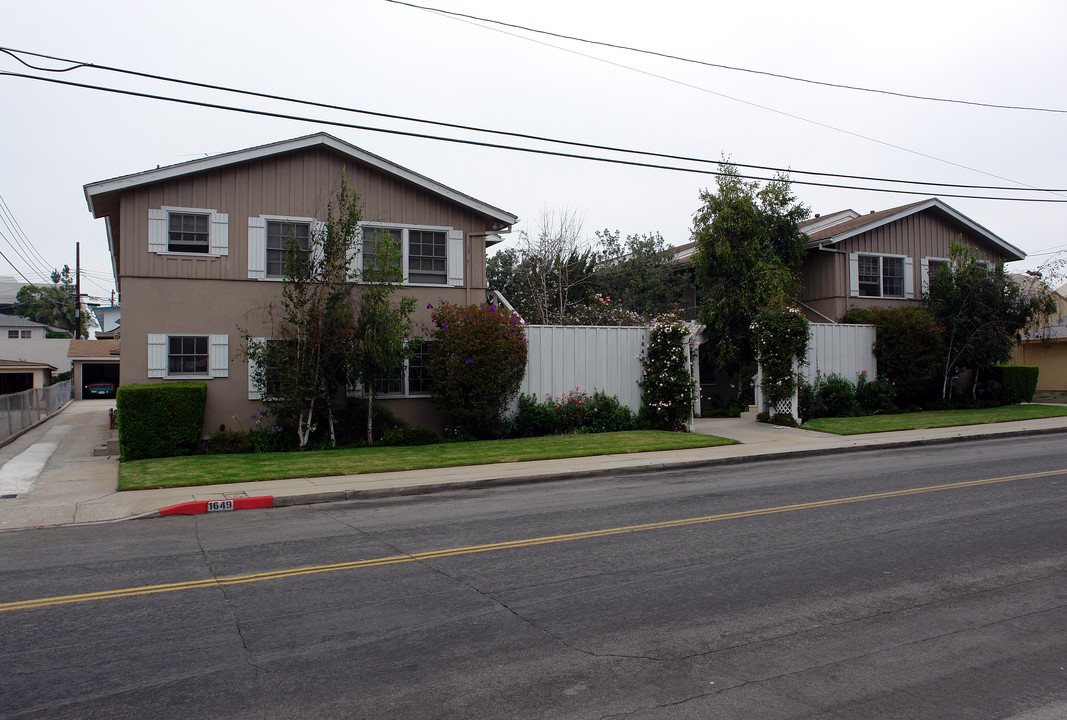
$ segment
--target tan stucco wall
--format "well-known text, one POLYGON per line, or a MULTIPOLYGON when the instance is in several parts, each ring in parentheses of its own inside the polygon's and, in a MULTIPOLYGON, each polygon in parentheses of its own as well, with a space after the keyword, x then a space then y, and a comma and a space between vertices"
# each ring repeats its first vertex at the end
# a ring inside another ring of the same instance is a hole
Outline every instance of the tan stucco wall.
POLYGON ((1013 355, 1012 364, 1039 367, 1037 391, 1042 392, 1062 392, 1067 391, 1067 341, 1057 341, 1049 345, 1039 342, 1031 342, 1023 343, 1016 347, 1013 355))
MULTIPOLYGON (((232 418, 235 414, 248 429, 248 419, 262 404, 248 399, 248 364, 243 354, 243 336, 272 337, 270 305, 278 306, 283 283, 251 280, 238 281, 126 278, 124 286, 123 331, 120 371, 123 385, 184 380, 179 377, 168 380, 148 379, 147 335, 152 334, 226 334, 229 339, 229 377, 205 380, 208 388, 204 433, 211 434, 224 424, 229 430, 242 427, 232 418), (127 298, 139 298, 131 303, 127 298)), ((410 293, 419 300, 413 317, 417 336, 427 334, 431 325, 430 311, 426 303, 438 304, 443 300, 456 304, 466 304, 467 292, 464 288, 413 288, 410 293)), ((381 403, 412 424, 440 428, 443 421, 427 399, 384 399, 381 403)), ((482 292, 474 300, 485 300, 482 292)))

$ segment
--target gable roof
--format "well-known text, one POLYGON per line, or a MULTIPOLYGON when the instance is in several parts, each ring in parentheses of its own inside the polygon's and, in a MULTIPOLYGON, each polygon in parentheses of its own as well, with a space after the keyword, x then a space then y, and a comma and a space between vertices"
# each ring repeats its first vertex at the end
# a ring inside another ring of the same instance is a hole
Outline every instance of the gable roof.
POLYGON ((0 369, 5 370, 20 370, 43 369, 49 369, 54 371, 58 368, 48 363, 31 361, 12 360, 0 359, 0 369))
POLYGON ((84 189, 87 204, 94 217, 99 217, 93 200, 107 194, 187 175, 275 155, 322 146, 412 183, 430 192, 498 221, 502 227, 515 224, 518 220, 517 216, 483 202, 389 161, 326 133, 322 132, 310 135, 189 161, 151 170, 87 184, 84 189))
POLYGON ((9 327, 34 328, 38 327, 50 332, 68 332, 61 328, 34 321, 18 316, 0 313, 0 327, 11 328, 9 327))
POLYGON ((876 228, 924 211, 932 209, 949 217, 968 228, 988 241, 1003 252, 1011 260, 1023 260, 1026 256, 1025 252, 1006 241, 937 198, 931 198, 909 204, 861 216, 817 230, 809 235, 806 243, 809 248, 834 244, 876 228))

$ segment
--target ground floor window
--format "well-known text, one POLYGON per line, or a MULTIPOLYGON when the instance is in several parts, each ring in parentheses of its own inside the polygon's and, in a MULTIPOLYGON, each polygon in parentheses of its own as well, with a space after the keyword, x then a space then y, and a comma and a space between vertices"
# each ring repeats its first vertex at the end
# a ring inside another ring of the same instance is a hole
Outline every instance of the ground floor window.
POLYGON ((204 375, 208 374, 209 364, 209 336, 171 336, 168 340, 168 375, 187 374, 204 375))

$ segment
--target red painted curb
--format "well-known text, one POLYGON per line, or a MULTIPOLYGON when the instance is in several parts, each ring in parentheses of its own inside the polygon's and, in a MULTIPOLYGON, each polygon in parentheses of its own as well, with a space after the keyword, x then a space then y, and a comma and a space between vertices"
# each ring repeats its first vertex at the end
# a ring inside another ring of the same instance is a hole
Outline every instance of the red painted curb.
POLYGON ((273 496, 259 496, 253 497, 206 501, 193 501, 170 506, 159 510, 160 515, 181 515, 204 514, 210 512, 216 512, 253 509, 271 508, 275 505, 273 496))

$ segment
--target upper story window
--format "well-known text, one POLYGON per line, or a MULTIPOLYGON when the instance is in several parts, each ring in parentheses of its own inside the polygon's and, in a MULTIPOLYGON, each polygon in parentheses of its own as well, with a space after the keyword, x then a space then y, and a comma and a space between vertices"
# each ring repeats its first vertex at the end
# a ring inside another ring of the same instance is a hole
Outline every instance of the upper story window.
POLYGON ((228 215, 211 209, 181 208, 164 206, 158 209, 149 209, 149 231, 148 244, 150 252, 162 254, 195 254, 215 257, 228 255, 228 215))
POLYGON ((305 261, 310 251, 311 227, 311 222, 295 222, 284 220, 267 220, 266 225, 266 277, 284 277, 286 252, 292 242, 305 261))
POLYGON ((170 212, 168 216, 168 252, 184 252, 207 253, 209 249, 209 234, 210 214, 202 214, 170 212))
POLYGON ((852 296, 880 298, 899 298, 912 297, 911 259, 904 256, 875 255, 853 253, 850 257, 850 283, 852 296))
POLYGON ((361 250, 362 263, 359 269, 363 271, 373 269, 376 255, 376 249, 382 242, 388 242, 402 249, 403 233, 401 229, 372 226, 364 226, 363 230, 361 250))
POLYGON ((361 227, 363 237, 360 249, 360 257, 356 266, 361 272, 373 267, 376 244, 386 237, 399 244, 402 252, 402 263, 403 281, 409 284, 462 286, 464 282, 465 249, 463 232, 449 228, 366 224, 361 227))
POLYGON ((407 267, 409 281, 413 283, 438 284, 446 284, 447 278, 446 255, 446 232, 440 231, 410 230, 409 235, 409 243, 407 267))

